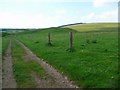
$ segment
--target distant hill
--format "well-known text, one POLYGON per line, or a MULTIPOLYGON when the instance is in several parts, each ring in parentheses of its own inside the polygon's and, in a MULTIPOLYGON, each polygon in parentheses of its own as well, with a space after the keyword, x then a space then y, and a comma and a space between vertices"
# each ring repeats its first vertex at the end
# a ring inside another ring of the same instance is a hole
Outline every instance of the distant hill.
POLYGON ((105 31, 113 31, 118 30, 118 23, 91 23, 81 24, 77 23, 79 24, 74 24, 64 25, 63 28, 69 28, 80 32, 84 32, 95 31, 102 31, 100 30, 105 31))
POLYGON ((80 22, 82 23, 76 23, 64 25, 59 26, 57 27, 62 27, 75 25, 82 24, 86 24, 84 23, 80 22))
POLYGON ((2 28, 4 29, 0 29, 0 32, 20 32, 27 31, 31 31, 35 29, 18 29, 6 28, 2 28))
POLYGON ((28 29, 23 29, 11 28, 2 28, 2 30, 26 30, 28 29))

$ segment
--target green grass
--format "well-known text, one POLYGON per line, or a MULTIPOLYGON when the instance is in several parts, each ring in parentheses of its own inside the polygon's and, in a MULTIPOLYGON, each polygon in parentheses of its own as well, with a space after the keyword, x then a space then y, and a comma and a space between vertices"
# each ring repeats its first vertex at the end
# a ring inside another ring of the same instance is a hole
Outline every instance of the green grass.
MULTIPOLYGON (((69 48, 69 33, 71 30, 67 28, 53 28, 26 33, 18 34, 17 38, 21 41, 33 51, 38 56, 43 59, 54 67, 61 72, 62 72, 67 75, 69 79, 74 81, 75 83, 81 87, 86 88, 92 87, 97 88, 113 88, 117 87, 118 73, 118 42, 117 29, 112 31, 113 27, 109 32, 107 28, 103 28, 106 27, 106 23, 105 26, 102 25, 102 30, 98 32, 81 33, 79 32, 73 31, 73 48, 76 50, 73 52, 69 52, 65 51, 69 48), (50 31, 51 35, 51 41, 53 45, 53 46, 50 47, 46 46, 47 42, 47 35, 50 31), (95 40, 98 43, 93 43, 91 42, 95 40), (87 40, 90 40, 90 42, 88 45, 87 40)), ((91 28, 87 28, 86 25, 81 26, 83 27, 91 30, 91 28)), ((112 24, 108 24, 108 26, 110 25, 112 24)), ((98 27, 93 27, 96 28, 98 27)))
MULTIPOLYGON (((1 32, 0 35, 0 76, 2 76, 2 41, 1 32)), ((0 82, 0 87, 2 87, 2 82, 0 82)), ((0 77, 0 81, 2 78, 3 77, 0 77)))
POLYGON ((2 37, 0 37, 0 54, 2 54, 2 37))
POLYGON ((10 36, 5 36, 7 37, 1 37, 2 42, 1 43, 2 48, 1 49, 3 56, 5 52, 5 51, 7 48, 10 40, 10 36))
POLYGON ((17 83, 17 87, 20 88, 32 88, 36 87, 36 85, 34 79, 34 78, 30 75, 34 72, 41 77, 44 77, 46 74, 44 71, 37 62, 33 61, 34 60, 25 61, 22 57, 26 55, 26 53, 22 47, 16 42, 14 40, 13 44, 14 42, 12 49, 13 64, 13 68, 15 77, 17 83))

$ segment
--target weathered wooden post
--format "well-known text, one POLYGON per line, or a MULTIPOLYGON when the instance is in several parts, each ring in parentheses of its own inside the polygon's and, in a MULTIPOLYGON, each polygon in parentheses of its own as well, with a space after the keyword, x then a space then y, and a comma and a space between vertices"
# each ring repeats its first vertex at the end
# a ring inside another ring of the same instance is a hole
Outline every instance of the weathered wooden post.
POLYGON ((51 46, 52 46, 51 41, 50 33, 48 33, 48 44, 46 45, 51 46))
POLYGON ((48 33, 48 44, 50 44, 51 43, 50 38, 50 33, 48 33))
POLYGON ((65 51, 73 52, 74 51, 73 44, 73 33, 71 32, 69 32, 69 41, 70 39, 69 44, 69 48, 65 51))
POLYGON ((73 39, 72 32, 69 32, 70 38, 70 47, 68 48, 72 49, 72 43, 73 39))

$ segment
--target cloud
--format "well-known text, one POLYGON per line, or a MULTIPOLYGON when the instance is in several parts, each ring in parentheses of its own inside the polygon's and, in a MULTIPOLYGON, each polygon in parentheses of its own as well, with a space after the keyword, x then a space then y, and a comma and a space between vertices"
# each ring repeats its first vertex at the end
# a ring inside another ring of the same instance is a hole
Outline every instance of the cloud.
POLYGON ((93 3, 94 8, 95 7, 99 7, 111 5, 113 3, 118 3, 119 0, 94 0, 93 3))
POLYGON ((64 9, 59 9, 55 11, 56 13, 57 14, 64 15, 68 12, 64 9))
POLYGON ((97 14, 93 12, 85 16, 81 17, 82 22, 83 21, 92 22, 117 22, 118 20, 118 9, 116 9, 114 10, 105 12, 98 14, 97 14))
POLYGON ((60 21, 64 21, 67 20, 64 15, 54 14, 56 15, 51 16, 41 13, 37 14, 33 14, 27 13, 28 14, 24 13, 12 12, 0 12, 0 23, 1 21, 0 26, 0 28, 44 28, 48 27, 61 25, 63 23, 60 21))
POLYGON ((1 0, 0 2, 13 2, 17 3, 26 2, 39 2, 37 3, 46 2, 50 2, 48 3, 53 2, 91 2, 91 0, 86 0, 88 1, 84 0, 85 1, 81 0, 73 0, 75 1, 71 0, 1 0))

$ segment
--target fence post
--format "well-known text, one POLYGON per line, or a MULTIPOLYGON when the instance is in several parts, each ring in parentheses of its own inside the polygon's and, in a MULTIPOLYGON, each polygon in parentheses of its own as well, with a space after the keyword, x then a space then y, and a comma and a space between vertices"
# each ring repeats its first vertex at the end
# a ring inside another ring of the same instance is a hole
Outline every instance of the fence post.
POLYGON ((48 33, 48 41, 47 45, 50 46, 52 46, 51 41, 50 33, 48 33))
POLYGON ((70 38, 70 47, 68 48, 72 49, 72 45, 73 37, 72 32, 69 32, 70 38))
POLYGON ((50 38, 50 33, 48 33, 48 44, 50 44, 51 43, 50 38))
POLYGON ((73 33, 71 32, 69 32, 69 47, 66 51, 72 52, 76 50, 73 48, 73 33))

